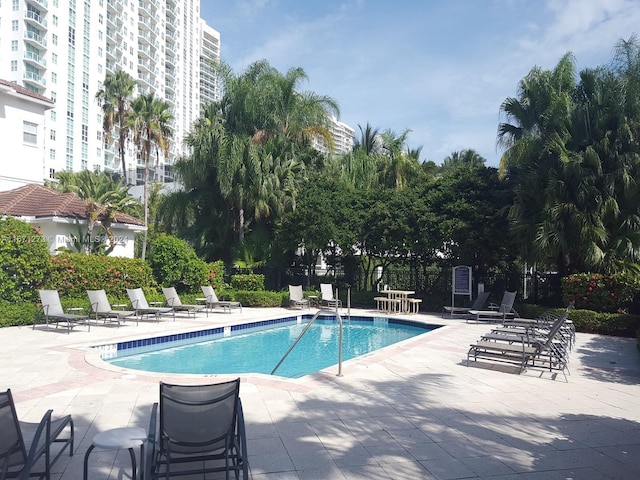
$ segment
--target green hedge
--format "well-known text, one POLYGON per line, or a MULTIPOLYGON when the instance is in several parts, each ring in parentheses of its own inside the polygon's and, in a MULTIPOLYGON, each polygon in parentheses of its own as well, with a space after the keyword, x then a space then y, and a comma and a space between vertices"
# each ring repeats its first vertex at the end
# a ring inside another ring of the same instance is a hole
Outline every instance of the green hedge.
POLYGON ((594 312, 595 311, 577 309, 569 311, 569 319, 574 323, 576 330, 582 332, 633 338, 637 335, 637 332, 640 328, 640 316, 627 314, 617 314, 594 312))
POLYGON ((257 291, 264 291, 265 277, 261 274, 238 274, 231 277, 231 287, 236 290, 257 291))
POLYGON ((127 298, 126 288, 143 287, 146 294, 148 290, 156 291, 158 287, 149 264, 141 259, 135 259, 94 255, 88 255, 77 253, 60 253, 52 258, 50 272, 45 282, 47 288, 57 289, 62 297, 72 297, 81 298, 86 297, 86 289, 104 289, 108 294, 117 297, 127 298))
POLYGON ((580 273, 564 277, 562 283, 562 295, 565 306, 574 301, 575 308, 599 312, 620 313, 628 313, 634 301, 635 294, 640 290, 640 282, 637 277, 627 274, 613 274, 609 275, 586 273, 580 273))
POLYGON ((201 285, 207 284, 208 278, 208 264, 199 258, 194 249, 183 240, 169 235, 162 235, 151 241, 148 260, 158 284, 164 287, 175 287, 178 293, 187 292, 193 292, 199 290, 201 285))
POLYGON ((233 300, 238 301, 244 306, 249 307, 278 307, 283 305, 286 297, 287 306, 288 304, 288 292, 258 291, 248 291, 238 291, 234 293, 233 300))

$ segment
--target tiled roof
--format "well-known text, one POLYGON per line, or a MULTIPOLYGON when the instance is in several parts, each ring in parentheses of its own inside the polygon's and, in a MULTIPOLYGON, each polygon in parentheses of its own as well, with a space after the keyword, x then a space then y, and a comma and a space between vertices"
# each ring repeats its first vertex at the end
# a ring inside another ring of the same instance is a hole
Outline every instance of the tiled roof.
MULTIPOLYGON (((85 205, 82 199, 73 193, 60 193, 38 184, 30 184, 12 190, 0 192, 0 214, 11 216, 29 216, 38 218, 49 217, 62 217, 86 219, 85 210, 85 205)), ((115 223, 143 226, 144 222, 130 215, 116 212, 115 223)))
POLYGON ((56 103, 51 99, 30 90, 15 83, 2 79, 0 79, 0 84, 7 86, 11 88, 16 92, 20 94, 38 99, 38 100, 50 103, 52 106, 56 103))

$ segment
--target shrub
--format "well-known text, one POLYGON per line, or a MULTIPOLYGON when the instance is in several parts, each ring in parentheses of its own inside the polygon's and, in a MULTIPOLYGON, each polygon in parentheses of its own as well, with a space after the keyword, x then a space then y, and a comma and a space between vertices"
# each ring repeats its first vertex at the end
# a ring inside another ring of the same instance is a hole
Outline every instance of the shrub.
POLYGON ((9 302, 34 301, 37 297, 37 288, 41 287, 49 269, 51 259, 48 243, 37 228, 27 223, 10 217, 0 218, 0 267, 0 298, 9 302))
POLYGON ((286 296, 288 303, 288 292, 258 291, 244 291, 236 291, 234 295, 234 300, 240 302, 243 306, 250 307, 278 307, 282 305, 286 296))
POLYGON ((264 291, 264 275, 260 274, 238 274, 231 277, 231 287, 237 290, 256 291, 264 291))
POLYGON ((86 289, 104 289, 108 295, 120 298, 127 298, 126 289, 140 287, 154 289, 158 288, 148 263, 140 259, 134 259, 119 257, 112 257, 74 253, 60 253, 52 258, 50 273, 44 284, 49 288, 57 289, 61 296, 81 298, 86 297, 86 289))
POLYGON ((207 283, 208 268, 207 263, 199 259, 195 251, 184 240, 168 235, 161 235, 153 240, 151 244, 148 259, 157 283, 165 287, 174 286, 178 292, 192 291, 207 283))
POLYGON ((206 265, 206 280, 205 285, 211 285, 215 289, 217 289, 225 286, 224 279, 225 268, 222 260, 208 263, 206 265))
POLYGON ((623 314, 600 313, 588 310, 571 310, 568 317, 574 324, 577 331, 584 332, 633 338, 637 329, 640 328, 640 317, 635 315, 623 314))
POLYGON ((584 273, 570 275, 564 278, 562 284, 562 293, 565 304, 573 300, 577 308, 602 312, 619 313, 628 312, 633 302, 635 293, 640 287, 638 279, 627 274, 618 274, 608 275, 584 273))
POLYGON ((4 327, 8 326, 27 325, 33 324, 36 317, 41 311, 39 307, 33 302, 16 302, 0 301, 0 326, 4 327))

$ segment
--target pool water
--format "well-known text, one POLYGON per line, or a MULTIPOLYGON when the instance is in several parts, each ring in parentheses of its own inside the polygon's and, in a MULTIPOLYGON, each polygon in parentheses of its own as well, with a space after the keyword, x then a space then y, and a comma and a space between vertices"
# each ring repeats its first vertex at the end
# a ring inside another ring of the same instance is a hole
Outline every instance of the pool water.
MULTIPOLYGON (((104 358, 108 363, 125 368, 155 372, 196 374, 257 373, 270 374, 274 368, 307 324, 294 321, 290 323, 270 328, 244 329, 232 332, 230 336, 218 335, 198 338, 196 342, 174 346, 166 344, 150 352, 148 347, 119 350, 116 358, 104 358)), ((338 348, 339 328, 336 320, 318 318, 300 340, 274 374, 292 379, 338 364, 338 348)), ((432 325, 419 325, 414 322, 404 323, 375 318, 352 319, 343 321, 343 361, 348 360, 429 331, 436 327, 432 325)))

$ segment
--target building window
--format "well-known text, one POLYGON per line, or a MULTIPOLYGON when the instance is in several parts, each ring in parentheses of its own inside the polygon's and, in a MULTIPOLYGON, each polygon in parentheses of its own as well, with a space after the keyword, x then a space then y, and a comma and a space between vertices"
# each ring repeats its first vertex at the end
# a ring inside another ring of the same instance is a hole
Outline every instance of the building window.
POLYGON ((23 121, 23 141, 28 144, 37 145, 37 124, 25 121, 23 121))
POLYGON ((55 72, 51 72, 51 80, 52 84, 56 84, 57 82, 57 73, 55 72))
POLYGON ((54 130, 50 130, 50 140, 55 141, 56 139, 56 131, 54 130))
POLYGON ((50 113, 50 117, 51 121, 55 122, 57 118, 57 115, 55 110, 51 110, 50 113))
POLYGON ((16 60, 12 60, 11 63, 11 71, 14 72, 18 70, 18 62, 16 60))
MULTIPOLYGON (((50 160, 55 160, 56 158, 56 153, 55 149, 50 149, 49 152, 49 156, 50 160)), ((51 168, 50 171, 52 170, 51 168)))
POLYGON ((58 43, 58 36, 56 34, 52 34, 52 43, 53 45, 57 45, 58 43))
POLYGON ((101 57, 103 56, 103 51, 101 47, 98 47, 98 56, 101 57))
POLYGON ((81 137, 83 142, 87 142, 88 140, 88 125, 84 125, 84 123, 81 127, 82 131, 82 137, 81 137))
POLYGON ((13 11, 18 11, 19 9, 20 0, 13 0, 12 3, 12 7, 13 11))
POLYGON ((12 40, 11 43, 11 50, 13 51, 17 51, 18 49, 18 41, 16 40, 12 40))
POLYGON ((99 14, 99 24, 103 24, 103 15, 101 14, 99 14))
MULTIPOLYGON (((50 168, 49 171, 49 178, 52 178, 52 180, 55 176, 55 170, 54 168, 50 168)), ((55 157, 55 153, 54 151, 54 155, 55 157)))
POLYGON ((52 62, 53 64, 57 64, 58 55, 54 53, 52 53, 52 62))
POLYGON ((55 103, 57 99, 57 92, 53 91, 51 93, 51 101, 52 99, 55 103))
POLYGON ((69 37, 68 35, 69 41, 69 45, 74 46, 75 46, 75 29, 71 27, 69 27, 69 37))
POLYGON ((99 129, 97 132, 97 140, 100 141, 102 140, 102 133, 99 129))
POLYGON ((19 27, 19 21, 17 20, 12 20, 11 24, 12 26, 12 31, 18 31, 19 27))

